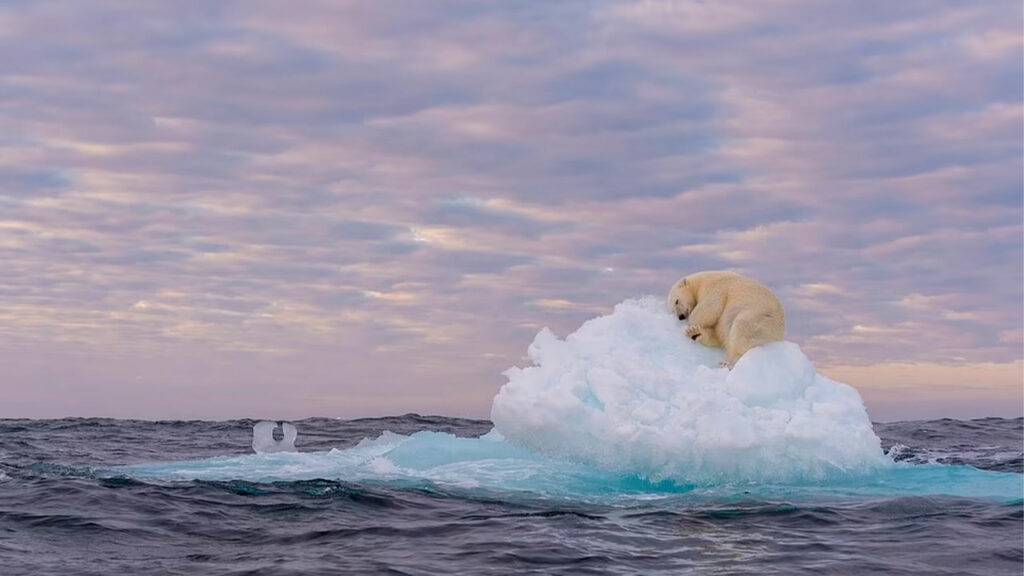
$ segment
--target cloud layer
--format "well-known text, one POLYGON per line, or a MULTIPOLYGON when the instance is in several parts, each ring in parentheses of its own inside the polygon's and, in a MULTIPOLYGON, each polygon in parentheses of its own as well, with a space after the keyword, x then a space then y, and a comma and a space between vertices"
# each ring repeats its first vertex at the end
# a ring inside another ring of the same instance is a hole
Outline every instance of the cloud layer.
POLYGON ((823 366, 925 365, 1020 366, 1022 339, 1022 6, 1013 2, 641 2, 305 2, 300 7, 271 2, 151 6, 108 2, 12 2, 0 12, 0 258, 0 363, 8 367, 0 416, 91 414, 156 417, 359 415, 414 411, 482 415, 506 367, 519 362, 531 337, 544 324, 562 334, 626 297, 664 291, 680 274, 725 267, 756 276, 777 290, 787 307, 790 337, 823 366))

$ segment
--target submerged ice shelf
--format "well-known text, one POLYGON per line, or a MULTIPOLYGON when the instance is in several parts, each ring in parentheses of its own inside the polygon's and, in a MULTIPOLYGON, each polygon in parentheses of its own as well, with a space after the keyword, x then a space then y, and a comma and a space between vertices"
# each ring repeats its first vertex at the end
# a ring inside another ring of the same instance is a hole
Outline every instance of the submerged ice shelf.
POLYGON ((768 482, 735 481, 698 485, 668 480, 658 481, 635 474, 620 473, 543 455, 509 443, 496 431, 479 438, 462 438, 443 433, 425 431, 406 436, 386 432, 378 438, 364 440, 354 447, 326 452, 257 454, 128 466, 107 470, 102 474, 154 481, 215 481, 286 482, 319 479, 400 486, 430 486, 453 491, 592 501, 629 501, 682 496, 697 498, 740 497, 787 498, 844 498, 913 495, 946 495, 1010 500, 1019 498, 1024 487, 1021 474, 983 471, 967 466, 895 464, 857 475, 838 475, 814 481, 768 482))
POLYGON ((590 320, 563 341, 544 329, 529 346, 533 366, 506 371, 509 381, 494 398, 492 413, 495 430, 481 438, 461 438, 437 432, 419 432, 409 436, 387 433, 348 449, 314 453, 273 453, 121 467, 105 473, 154 480, 246 480, 256 482, 292 481, 322 478, 356 482, 425 483, 450 489, 526 493, 556 498, 608 499, 686 495, 723 496, 746 494, 792 498, 799 497, 943 494, 1011 499, 1022 497, 1022 474, 981 471, 972 467, 897 464, 883 453, 860 397, 854 389, 819 375, 797 345, 783 341, 749 351, 731 371, 717 367, 723 355, 684 338, 682 325, 664 309, 660 299, 649 297, 620 303, 612 314, 590 320))

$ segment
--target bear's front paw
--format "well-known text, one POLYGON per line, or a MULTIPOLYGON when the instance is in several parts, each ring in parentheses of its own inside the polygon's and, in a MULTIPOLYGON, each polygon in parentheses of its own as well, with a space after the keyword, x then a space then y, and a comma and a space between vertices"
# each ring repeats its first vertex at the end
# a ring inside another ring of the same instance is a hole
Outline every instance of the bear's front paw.
POLYGON ((694 325, 689 325, 685 331, 685 335, 693 340, 697 340, 701 335, 701 331, 699 327, 694 325))

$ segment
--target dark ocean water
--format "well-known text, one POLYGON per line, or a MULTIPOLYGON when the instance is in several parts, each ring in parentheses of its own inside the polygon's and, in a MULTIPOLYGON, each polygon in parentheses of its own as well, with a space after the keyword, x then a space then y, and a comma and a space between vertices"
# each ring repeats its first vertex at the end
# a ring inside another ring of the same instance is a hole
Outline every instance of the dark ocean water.
MULTIPOLYGON (((659 498, 599 502, 446 488, 426 483, 347 482, 332 478, 262 483, 240 479, 144 481, 108 472, 117 466, 249 454, 253 421, 201 422, 154 422, 96 419, 0 420, 0 574, 420 574, 1022 574, 1024 525, 1021 498, 971 498, 934 495, 886 497, 795 499, 758 497, 744 490, 717 499, 659 498)), ((894 459, 922 466, 936 463, 973 467, 1013 475, 1023 473, 1024 419, 988 419, 967 421, 945 420, 876 424, 877 433, 894 459)), ((298 422, 300 451, 309 452, 351 447, 386 430, 401 434, 430 430, 477 437, 492 428, 486 421, 407 415, 402 417, 354 420, 309 419, 298 422)))

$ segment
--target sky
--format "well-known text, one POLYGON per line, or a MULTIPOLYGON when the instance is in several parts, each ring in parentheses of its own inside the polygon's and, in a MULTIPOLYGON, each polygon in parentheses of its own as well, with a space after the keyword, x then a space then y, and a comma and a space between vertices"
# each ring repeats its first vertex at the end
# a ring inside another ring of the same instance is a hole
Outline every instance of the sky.
POLYGON ((100 416, 157 419, 390 415, 411 412, 485 417, 507 367, 524 364, 527 345, 545 325, 562 336, 626 298, 664 293, 678 277, 701 269, 730 269, 755 277, 777 292, 787 311, 787 338, 799 344, 822 372, 857 387, 875 420, 1021 415, 1024 278, 1022 12, 1021 2, 854 1, 638 2, 359 1, 167 3, 12 1, 0 4, 0 345, 0 417, 100 416))

